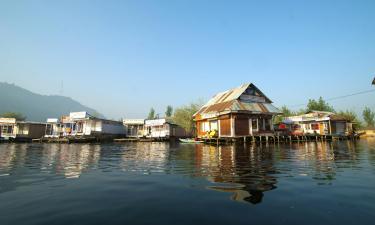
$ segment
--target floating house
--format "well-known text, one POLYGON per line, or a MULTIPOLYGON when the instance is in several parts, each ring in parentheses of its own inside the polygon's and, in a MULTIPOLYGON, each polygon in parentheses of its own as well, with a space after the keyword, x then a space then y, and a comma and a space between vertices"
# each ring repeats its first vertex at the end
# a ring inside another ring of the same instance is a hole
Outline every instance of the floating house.
POLYGON ((351 121, 349 121, 343 117, 331 112, 319 111, 310 111, 305 114, 301 115, 288 117, 284 119, 283 123, 288 124, 291 130, 291 134, 296 135, 313 135, 311 134, 318 135, 349 135, 353 133, 353 125, 351 121))
POLYGON ((140 138, 145 136, 145 120, 143 119, 125 119, 123 120, 123 124, 125 127, 126 135, 127 137, 140 138))
POLYGON ((145 130, 146 138, 161 139, 177 138, 181 137, 185 137, 189 136, 185 129, 179 126, 169 119, 163 118, 164 119, 159 119, 145 120, 145 130))
POLYGON ((45 133, 44 137, 49 138, 58 138, 63 136, 64 131, 64 127, 62 123, 61 123, 59 119, 55 118, 49 118, 48 120, 47 118, 46 130, 45 128, 45 133))
POLYGON ((217 94, 210 100, 197 112, 192 116, 196 122, 197 136, 201 138, 207 137, 209 133, 216 131, 219 138, 232 137, 265 136, 270 136, 274 134, 272 120, 275 115, 280 114, 279 109, 272 105, 273 102, 261 91, 252 83, 248 83, 242 85, 239 87, 217 94))
POLYGON ((44 123, 34 122, 22 121, 18 121, 14 118, 0 118, 0 135, 1 139, 5 140, 24 141, 30 141, 33 139, 37 139, 43 137, 43 136, 45 132, 46 124, 44 123))
POLYGON ((64 116, 61 118, 61 122, 63 129, 62 136, 67 137, 98 137, 96 138, 105 137, 120 137, 125 136, 125 129, 122 121, 116 121, 103 119, 92 116, 86 112, 71 112, 69 116, 64 116))

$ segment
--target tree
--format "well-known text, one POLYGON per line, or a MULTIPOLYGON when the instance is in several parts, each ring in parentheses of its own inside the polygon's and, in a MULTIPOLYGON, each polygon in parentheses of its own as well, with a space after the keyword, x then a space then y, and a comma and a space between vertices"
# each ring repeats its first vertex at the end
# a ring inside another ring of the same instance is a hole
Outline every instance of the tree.
POLYGON ((147 119, 155 119, 156 117, 154 108, 151 108, 148 115, 147 119))
POLYGON ((280 115, 275 116, 274 119, 274 123, 277 124, 282 122, 283 121, 285 117, 287 117, 295 115, 295 113, 291 111, 288 107, 284 105, 285 106, 282 106, 280 110, 282 114, 280 115))
POLYGON ((171 117, 173 114, 173 107, 169 105, 168 104, 165 114, 166 117, 171 117))
POLYGON ((335 112, 334 108, 330 105, 321 97, 318 100, 312 99, 309 100, 307 107, 307 111, 322 111, 335 112))
POLYGON ((8 112, 1 114, 0 117, 7 118, 14 118, 18 121, 22 121, 26 120, 26 115, 25 117, 22 113, 12 112, 8 112))
POLYGON ((354 124, 358 129, 358 127, 362 127, 362 124, 357 115, 354 111, 350 110, 345 110, 347 111, 340 111, 336 114, 343 117, 347 120, 353 123, 354 123, 354 124))
POLYGON ((363 118, 365 121, 367 126, 370 127, 374 127, 375 125, 375 112, 373 112, 370 108, 366 107, 365 108, 363 112, 363 118))
POLYGON ((198 102, 194 102, 188 105, 183 106, 175 109, 175 111, 173 115, 173 121, 178 125, 182 127, 188 132, 193 133, 195 125, 194 121, 193 120, 193 115, 200 109, 203 104, 199 101, 198 102))

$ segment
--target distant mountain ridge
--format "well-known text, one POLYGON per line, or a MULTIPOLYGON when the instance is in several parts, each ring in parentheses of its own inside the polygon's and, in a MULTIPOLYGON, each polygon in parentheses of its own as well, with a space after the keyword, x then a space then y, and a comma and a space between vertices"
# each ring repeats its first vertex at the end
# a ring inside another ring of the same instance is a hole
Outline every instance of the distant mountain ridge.
POLYGON ((85 106, 69 97, 60 96, 56 95, 45 95, 37 94, 25 89, 15 85, 3 82, 0 82, 0 114, 7 112, 16 112, 21 113, 28 118, 26 120, 34 121, 38 121, 45 122, 47 118, 60 118, 60 116, 69 114, 69 112, 76 111, 85 111, 94 116, 103 118, 105 117, 94 109, 85 106))

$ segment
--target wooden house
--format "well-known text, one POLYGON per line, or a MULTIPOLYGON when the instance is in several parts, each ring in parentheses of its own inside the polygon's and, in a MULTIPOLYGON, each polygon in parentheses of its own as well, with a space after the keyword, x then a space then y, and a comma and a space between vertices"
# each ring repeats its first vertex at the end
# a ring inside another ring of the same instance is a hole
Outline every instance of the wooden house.
POLYGON ((133 137, 137 138, 144 137, 145 135, 145 120, 143 119, 125 119, 124 118, 123 123, 125 127, 126 135, 128 137, 133 137))
POLYGON ((5 140, 24 141, 30 141, 34 139, 42 138, 45 132, 45 130, 46 124, 44 123, 35 122, 23 121, 18 121, 14 118, 0 118, 0 135, 1 139, 5 140))
POLYGON ((116 121, 104 119, 99 118, 92 116, 86 112, 71 112, 69 116, 62 116, 61 122, 63 125, 63 136, 68 137, 80 137, 84 136, 89 137, 106 137, 104 136, 113 137, 121 137, 125 136, 125 128, 122 121, 116 121))
POLYGON ((279 110, 274 106, 272 105, 272 101, 252 83, 247 83, 233 89, 217 94, 210 100, 197 112, 192 116, 196 122, 197 136, 201 138, 206 137, 209 132, 216 131, 218 137, 237 137, 260 136, 264 136, 273 135, 273 125, 272 120, 275 115, 280 114, 279 110))
POLYGON ((176 138, 185 137, 189 136, 185 129, 179 126, 172 121, 168 119, 164 118, 161 119, 145 120, 145 133, 147 138, 163 139, 176 138))
POLYGON ((352 134, 353 130, 353 126, 351 121, 349 121, 343 117, 331 112, 319 111, 310 111, 305 114, 296 116, 286 117, 283 122, 287 124, 290 124, 292 129, 291 132, 294 135, 309 135, 313 134, 318 135, 348 135, 352 134))

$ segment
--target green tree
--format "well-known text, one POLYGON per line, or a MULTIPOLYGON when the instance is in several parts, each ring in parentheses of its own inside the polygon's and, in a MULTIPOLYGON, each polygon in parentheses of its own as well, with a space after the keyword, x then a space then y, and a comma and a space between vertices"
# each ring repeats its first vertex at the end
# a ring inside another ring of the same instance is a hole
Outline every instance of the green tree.
POLYGON ((347 111, 340 111, 336 114, 343 117, 347 120, 353 123, 353 125, 355 125, 358 129, 358 127, 362 127, 362 124, 357 115, 354 111, 350 110, 345 110, 347 111))
POLYGON ((7 118, 14 118, 18 121, 22 121, 26 120, 26 115, 25 117, 22 113, 12 112, 8 112, 1 114, 0 117, 7 118))
POLYGON ((154 108, 151 108, 148 115, 147 119, 155 119, 156 117, 154 108))
POLYGON ((188 132, 194 133, 195 122, 193 120, 193 115, 201 108, 203 104, 199 101, 200 102, 195 102, 188 105, 183 106, 175 109, 175 111, 173 115, 173 121, 178 125, 182 127, 188 132))
POLYGON ((335 112, 334 108, 330 105, 321 97, 318 100, 312 99, 309 100, 307 107, 307 111, 322 111, 335 112))
POLYGON ((274 119, 274 123, 279 124, 277 123, 281 123, 284 119, 284 118, 295 115, 295 113, 291 111, 288 107, 284 105, 285 106, 282 106, 280 110, 282 114, 280 115, 275 116, 274 119))
POLYGON ((363 112, 363 118, 365 121, 367 126, 370 127, 374 127, 375 125, 375 112, 373 112, 370 108, 366 107, 365 108, 363 112))
POLYGON ((171 117, 173 114, 173 107, 169 105, 168 104, 165 114, 166 117, 171 117))

